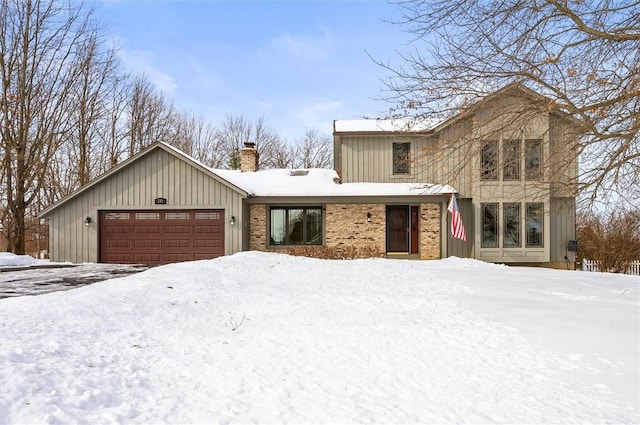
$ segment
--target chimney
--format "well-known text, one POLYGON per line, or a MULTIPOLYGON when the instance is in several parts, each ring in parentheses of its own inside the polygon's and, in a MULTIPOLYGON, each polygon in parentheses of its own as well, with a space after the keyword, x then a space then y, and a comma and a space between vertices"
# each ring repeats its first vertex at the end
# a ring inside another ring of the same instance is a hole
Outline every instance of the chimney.
POLYGON ((241 162, 240 166, 241 172, 253 172, 257 170, 258 166, 258 155, 257 151, 255 147, 255 143, 251 142, 245 142, 245 147, 241 151, 241 162))

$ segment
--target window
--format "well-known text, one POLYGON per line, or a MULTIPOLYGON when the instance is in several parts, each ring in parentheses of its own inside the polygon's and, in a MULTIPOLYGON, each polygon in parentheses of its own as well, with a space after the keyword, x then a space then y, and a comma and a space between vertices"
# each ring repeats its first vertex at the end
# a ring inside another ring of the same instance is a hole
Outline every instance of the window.
POLYGON ((521 140, 512 139, 503 141, 503 154, 504 158, 503 163, 503 180, 520 180, 521 147, 521 140))
POLYGON ((150 212, 146 213, 135 213, 135 219, 138 220, 158 220, 160 217, 160 213, 154 212, 150 212))
POLYGON ((129 220, 130 216, 129 213, 120 213, 110 212, 105 214, 105 218, 108 220, 129 220))
POLYGON ((482 225, 482 236, 481 247, 498 247, 498 203, 481 203, 482 225))
POLYGON ((544 207, 543 203, 528 203, 526 206, 526 222, 525 220, 526 228, 526 247, 543 247, 543 213, 544 207))
POLYGON ((219 220, 220 218, 220 213, 218 212, 196 212, 195 215, 195 219, 198 220, 219 220))
POLYGON ((542 144, 540 139, 527 139, 525 142, 526 155, 525 156, 525 176, 526 180, 540 180, 541 178, 542 144))
POLYGON ((298 207, 294 208, 276 207, 270 208, 270 245, 321 245, 323 240, 322 227, 322 207, 298 207))
POLYGON ((481 155, 481 178, 484 180, 497 180, 498 176, 498 142, 495 140, 485 142, 482 148, 481 155))
POLYGON ((410 143, 393 143, 393 175, 402 174, 409 174, 410 154, 410 143))
POLYGON ((168 212, 166 213, 165 214, 165 219, 168 220, 185 220, 189 219, 189 212, 168 212))
POLYGON ((504 228, 503 239, 503 245, 505 248, 512 247, 521 247, 520 236, 520 203, 505 203, 503 206, 503 224, 504 228))

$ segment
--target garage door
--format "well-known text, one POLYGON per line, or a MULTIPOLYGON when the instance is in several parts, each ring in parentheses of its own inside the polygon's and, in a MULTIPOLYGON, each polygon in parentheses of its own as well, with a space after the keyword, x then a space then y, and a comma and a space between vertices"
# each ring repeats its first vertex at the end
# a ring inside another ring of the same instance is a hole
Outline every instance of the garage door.
POLYGON ((158 210, 154 211, 100 211, 100 262, 127 264, 160 264, 213 258, 224 255, 224 210, 158 210))

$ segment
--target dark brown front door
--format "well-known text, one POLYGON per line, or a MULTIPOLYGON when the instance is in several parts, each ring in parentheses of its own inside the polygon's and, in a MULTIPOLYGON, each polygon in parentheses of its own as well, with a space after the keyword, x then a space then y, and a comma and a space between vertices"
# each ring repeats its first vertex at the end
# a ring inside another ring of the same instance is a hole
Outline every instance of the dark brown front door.
POLYGON ((387 246, 387 252, 409 252, 409 207, 405 205, 406 206, 386 206, 387 246))
POLYGON ((159 210, 154 211, 100 211, 100 262, 111 263, 160 264, 213 258, 224 255, 224 210, 159 210))

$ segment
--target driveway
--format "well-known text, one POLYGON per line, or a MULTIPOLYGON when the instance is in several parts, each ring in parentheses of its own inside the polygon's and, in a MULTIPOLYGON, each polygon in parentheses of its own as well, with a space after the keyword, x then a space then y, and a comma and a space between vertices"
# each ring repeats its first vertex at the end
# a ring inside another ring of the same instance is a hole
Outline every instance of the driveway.
POLYGON ((146 270, 150 266, 138 265, 122 265, 87 263, 89 264, 71 265, 62 264, 58 265, 36 265, 25 267, 0 267, 0 298, 4 298, 29 295, 37 295, 57 291, 66 290, 93 283, 140 272, 146 270))

